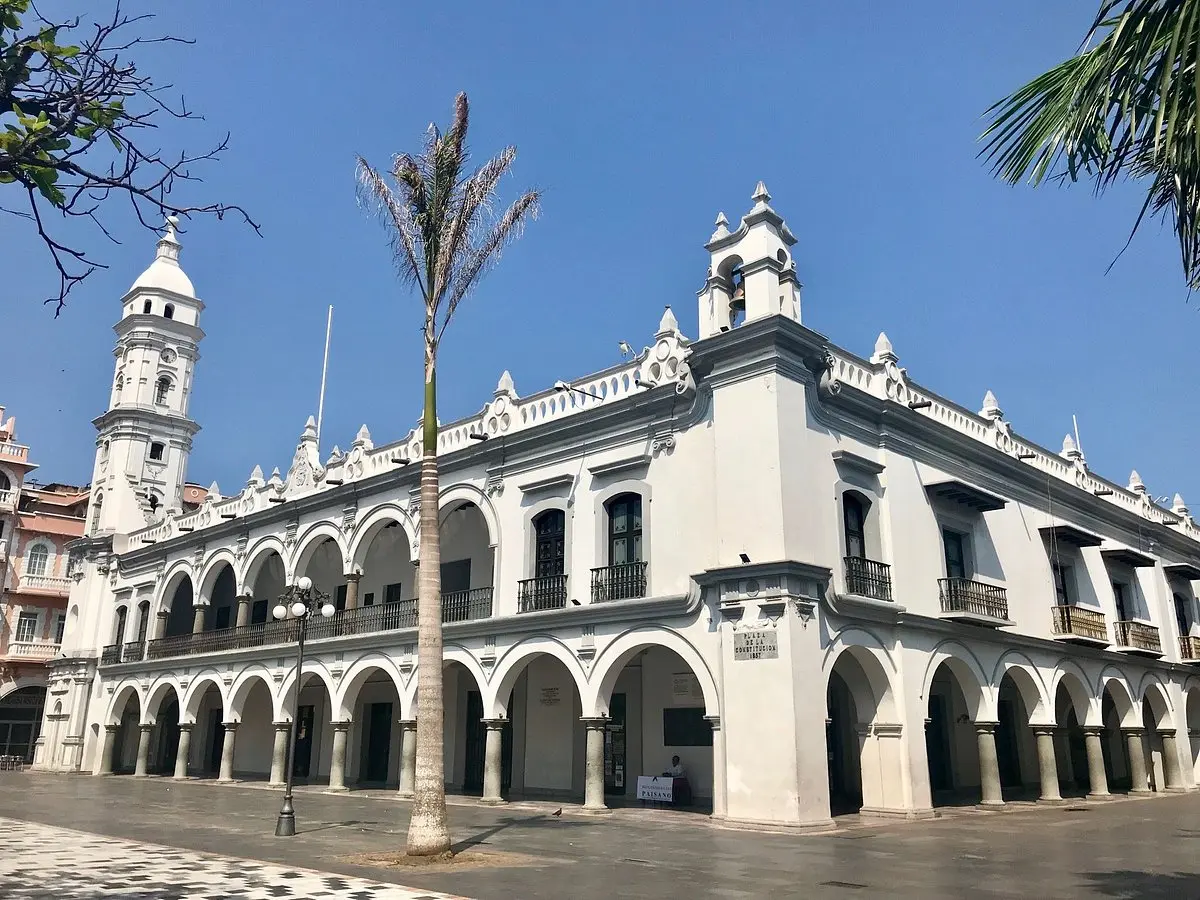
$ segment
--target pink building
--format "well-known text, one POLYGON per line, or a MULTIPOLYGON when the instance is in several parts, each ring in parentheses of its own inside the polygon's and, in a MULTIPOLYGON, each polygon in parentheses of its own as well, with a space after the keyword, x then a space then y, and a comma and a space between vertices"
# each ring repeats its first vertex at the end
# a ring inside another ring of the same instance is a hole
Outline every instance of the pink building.
POLYGON ((0 408, 0 616, 0 756, 16 756, 31 761, 46 698, 47 662, 58 654, 64 632, 69 588, 67 543, 83 534, 89 489, 63 484, 41 485, 27 477, 36 466, 29 461, 29 448, 16 442, 15 421, 0 408))

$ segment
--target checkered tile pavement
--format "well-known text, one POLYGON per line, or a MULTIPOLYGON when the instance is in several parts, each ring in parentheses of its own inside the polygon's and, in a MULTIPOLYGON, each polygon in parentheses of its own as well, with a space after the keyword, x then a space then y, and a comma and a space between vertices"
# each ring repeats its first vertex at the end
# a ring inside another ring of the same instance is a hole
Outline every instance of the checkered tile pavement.
POLYGON ((132 900, 273 900, 292 898, 319 898, 357 900, 452 900, 450 895, 349 877, 106 837, 49 826, 0 818, 0 897, 23 900, 98 900, 105 897, 132 900))

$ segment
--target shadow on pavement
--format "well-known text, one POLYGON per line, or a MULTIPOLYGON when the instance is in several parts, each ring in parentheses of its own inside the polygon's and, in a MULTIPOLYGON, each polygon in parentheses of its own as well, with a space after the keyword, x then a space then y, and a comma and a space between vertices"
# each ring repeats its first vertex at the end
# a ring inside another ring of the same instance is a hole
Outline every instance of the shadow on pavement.
POLYGON ((1159 873, 1129 870, 1119 870, 1110 872, 1085 873, 1089 887, 1101 896, 1124 898, 1137 898, 1141 900, 1183 900, 1200 896, 1200 875, 1185 873, 1159 873))

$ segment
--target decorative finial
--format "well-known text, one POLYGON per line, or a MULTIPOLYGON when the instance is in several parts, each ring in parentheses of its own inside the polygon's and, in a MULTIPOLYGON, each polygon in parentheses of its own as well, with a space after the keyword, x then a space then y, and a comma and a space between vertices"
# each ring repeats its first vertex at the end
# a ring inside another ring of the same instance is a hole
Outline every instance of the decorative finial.
POLYGON ((765 204, 769 202, 771 197, 764 183, 761 179, 757 184, 752 197, 755 202, 765 204))
POLYGON ((656 337, 659 337, 671 334, 677 334, 679 330, 678 322, 670 306, 667 305, 658 327, 656 337))
POLYGON ((335 444, 325 465, 328 467, 340 462, 343 458, 343 454, 339 446, 335 444))
POLYGON ((1069 460, 1073 460, 1082 458, 1082 454, 1079 450, 1074 437, 1068 433, 1064 438, 1062 448, 1061 455, 1069 460))
POLYGON ((371 436, 367 425, 364 423, 360 428, 356 434, 355 441, 356 444, 361 443, 366 443, 371 441, 371 436))
POLYGON ((250 475, 247 485, 249 487, 261 486, 264 482, 264 475, 261 466, 255 465, 250 475))
POLYGON ((1127 489, 1138 494, 1144 494, 1148 491, 1141 477, 1137 471, 1133 470, 1130 475, 1127 489))
POLYGON ((728 221, 723 211, 718 213, 715 223, 716 228, 709 241, 729 236, 728 221))
POLYGON ((1173 498, 1172 511, 1178 515, 1183 516, 1187 516, 1189 513, 1189 509, 1181 495, 1182 494, 1176 493, 1173 498))
POLYGON ((165 232, 157 243, 156 258, 178 264, 181 247, 176 231, 179 220, 177 216, 170 215, 165 218, 165 232))
POLYGON ((1003 413, 993 392, 989 389, 985 394, 979 415, 985 418, 992 420, 1003 418, 1003 413))
POLYGON ((215 481, 209 486, 206 499, 209 499, 214 501, 222 499, 218 483, 215 481))
POLYGON ((894 362, 898 361, 898 357, 895 353, 892 343, 884 332, 880 332, 876 342, 871 362, 877 364, 888 362, 894 362))
POLYGON ((515 385, 511 374, 508 370, 504 370, 497 384, 494 395, 498 397, 502 395, 516 396, 515 385))
POLYGON ((279 467, 274 467, 269 480, 270 484, 281 485, 283 482, 279 467))
POLYGON ((315 416, 309 415, 306 421, 301 438, 302 441, 317 440, 316 423, 315 416))

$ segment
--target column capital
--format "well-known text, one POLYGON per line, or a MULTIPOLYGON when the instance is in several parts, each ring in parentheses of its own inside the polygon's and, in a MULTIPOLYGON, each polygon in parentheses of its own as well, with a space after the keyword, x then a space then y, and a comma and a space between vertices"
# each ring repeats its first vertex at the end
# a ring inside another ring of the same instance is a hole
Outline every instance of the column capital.
POLYGON ((1159 737, 1164 739, 1166 738, 1177 739, 1177 729, 1173 728, 1167 728, 1165 729, 1156 729, 1156 732, 1159 737))
POLYGON ((358 582, 362 577, 362 573, 350 572, 349 573, 345 573, 343 577, 349 582, 358 582))
POLYGON ((1053 736, 1059 731, 1060 726, 1052 724, 1031 724, 1030 726, 1036 735, 1040 735, 1044 734, 1053 736))
POLYGON ((721 718, 718 714, 713 716, 705 716, 704 718, 710 725, 713 731, 719 731, 721 728, 721 718))
POLYGON ((289 718, 288 720, 274 721, 272 723, 276 730, 285 730, 289 728, 291 724, 291 720, 289 718))
POLYGON ((194 723, 186 722, 182 722, 177 725, 181 732, 188 732, 192 731, 194 727, 194 723))
POLYGON ((1101 736, 1105 728, 1102 726, 1096 726, 1082 726, 1081 730, 1084 732, 1085 736, 1101 736))
POLYGON ((1141 736, 1145 733, 1145 729, 1141 726, 1132 726, 1128 727, 1122 726, 1119 731, 1128 736, 1141 736))
POLYGON ((120 726, 119 724, 105 724, 105 729, 106 733, 111 734, 115 734, 119 730, 120 726))
POLYGON ((231 722, 223 722, 222 726, 225 732, 236 731, 241 722, 233 721, 231 722))
POLYGON ((398 719, 397 724, 403 728, 415 728, 417 723, 415 718, 408 719, 398 719))
POLYGON ((170 614, 170 610, 165 608, 160 608, 156 613, 156 617, 162 619, 167 619, 170 614))
POLYGON ((154 723, 139 723, 139 730, 146 732, 151 731, 154 727, 154 723))
POLYGON ((505 725, 509 724, 509 720, 504 718, 485 718, 480 720, 488 730, 497 730, 502 729, 505 725))
POLYGON ((348 731, 351 725, 351 721, 335 721, 331 723, 335 732, 341 731, 342 732, 348 731))
POLYGON ((994 733, 997 728, 999 723, 995 721, 978 720, 972 723, 977 733, 977 734, 990 733, 994 733))
POLYGON ((607 727, 611 720, 607 717, 581 717, 580 721, 584 724, 587 729, 603 729, 607 727))

